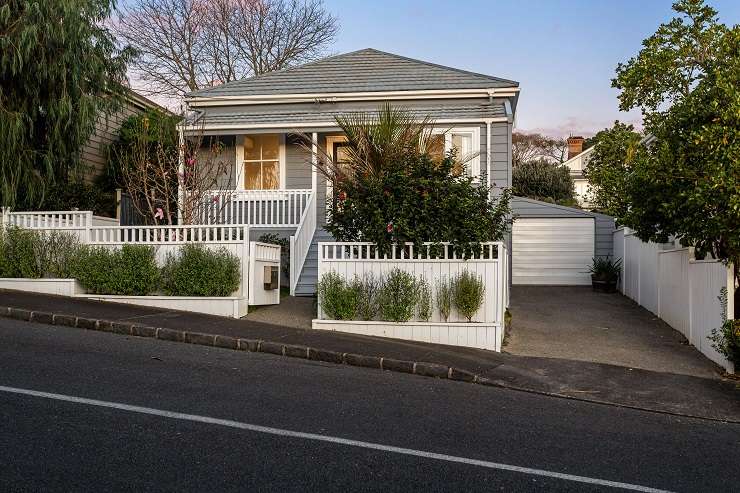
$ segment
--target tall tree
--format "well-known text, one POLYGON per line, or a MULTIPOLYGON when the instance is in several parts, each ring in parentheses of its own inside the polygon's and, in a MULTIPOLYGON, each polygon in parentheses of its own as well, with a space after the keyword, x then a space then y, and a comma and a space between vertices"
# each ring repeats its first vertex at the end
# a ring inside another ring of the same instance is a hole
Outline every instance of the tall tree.
POLYGON ((262 74, 320 58, 338 33, 338 20, 325 10, 322 0, 133 0, 121 14, 115 26, 119 37, 134 46, 141 53, 134 63, 135 73, 149 85, 147 92, 178 97, 192 91, 231 81, 262 74))
POLYGON ((564 139, 559 139, 550 137, 537 133, 526 133, 516 132, 512 134, 512 166, 515 167, 522 163, 543 159, 561 164, 565 159, 567 145, 564 139))
MULTIPOLYGON (((694 246, 700 252, 735 264, 736 280, 740 263, 740 26, 730 28, 718 22, 717 12, 700 0, 679 0, 672 6, 679 15, 667 24, 661 25, 655 34, 646 40, 639 55, 618 68, 614 85, 621 90, 621 109, 642 108, 645 118, 645 131, 655 137, 648 146, 641 146, 633 156, 625 154, 623 164, 612 167, 614 194, 621 193, 621 208, 615 211, 619 221, 635 230, 642 240, 664 241, 671 235, 680 238, 683 244, 694 246)), ((603 144, 599 140, 595 154, 603 144)))
POLYGON ((12 207, 21 196, 28 202, 41 201, 48 184, 66 180, 79 166, 80 150, 95 128, 96 119, 116 110, 123 94, 127 62, 133 53, 128 49, 118 50, 114 37, 103 25, 114 7, 114 0, 49 0, 45 1, 5 0, 0 4, 0 203, 12 207))

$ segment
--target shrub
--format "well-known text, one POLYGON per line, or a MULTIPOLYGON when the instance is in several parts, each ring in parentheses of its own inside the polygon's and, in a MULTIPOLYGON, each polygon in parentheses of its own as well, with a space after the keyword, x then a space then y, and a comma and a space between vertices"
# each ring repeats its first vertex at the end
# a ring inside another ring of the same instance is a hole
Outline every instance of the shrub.
POLYGON ((335 320, 354 320, 358 303, 358 294, 354 286, 348 285, 340 275, 335 272, 331 272, 323 274, 318 285, 318 293, 322 309, 326 315, 335 320))
POLYGON ((576 205, 574 183, 569 170, 566 166, 551 163, 543 159, 520 163, 512 169, 512 190, 514 195, 570 206, 576 205))
POLYGON ((436 284, 436 300, 438 309, 442 318, 445 322, 448 321, 451 312, 452 302, 452 288, 448 278, 440 278, 436 284))
POLYGON ((81 245, 77 236, 68 232, 60 231, 51 231, 42 233, 37 244, 36 259, 43 277, 61 279, 73 277, 73 267, 77 260, 81 245))
POLYGON ((485 287, 481 278, 466 270, 452 280, 452 300, 459 313, 466 317, 469 323, 473 317, 481 306, 484 298, 485 287))
POLYGON ((432 293, 428 282, 424 278, 420 278, 417 282, 417 313, 419 320, 425 321, 429 321, 432 315, 432 293))
POLYGON ((37 261, 36 256, 39 249, 40 237, 35 231, 19 228, 14 226, 10 226, 2 230, 2 235, 1 239, 2 247, 2 260, 0 260, 0 267, 2 270, 0 277, 17 278, 41 278, 43 274, 41 267, 37 261))
POLYGON ((258 239, 259 242, 274 244, 281 246, 281 270, 286 277, 290 277, 290 244, 289 240, 274 233, 268 233, 261 235, 258 239))
POLYGON ((100 247, 85 247, 80 249, 75 267, 72 269, 74 276, 87 291, 94 294, 135 295, 147 295, 157 290, 160 274, 156 264, 153 249, 142 245, 124 245, 120 250, 110 250, 100 247))
POLYGON ((357 300, 356 313, 360 320, 373 320, 378 312, 377 300, 381 283, 372 273, 368 273, 361 278, 355 276, 351 286, 357 293, 357 300))
POLYGON ((417 281, 414 276, 397 268, 393 268, 389 273, 383 282, 379 292, 378 303, 382 319, 387 321, 398 322, 405 322, 411 319, 414 315, 418 297, 417 281))
POLYGON ((177 296, 229 296, 240 287, 240 267, 238 258, 224 249, 213 251, 200 245, 186 244, 180 250, 178 255, 169 255, 162 270, 162 290, 166 295, 177 296))
POLYGON ((708 338, 712 341, 712 347, 734 364, 736 368, 740 366, 740 319, 733 320, 727 318, 728 294, 726 288, 722 288, 720 294, 719 298, 722 308, 721 314, 723 322, 722 326, 718 329, 712 329, 711 334, 708 338))

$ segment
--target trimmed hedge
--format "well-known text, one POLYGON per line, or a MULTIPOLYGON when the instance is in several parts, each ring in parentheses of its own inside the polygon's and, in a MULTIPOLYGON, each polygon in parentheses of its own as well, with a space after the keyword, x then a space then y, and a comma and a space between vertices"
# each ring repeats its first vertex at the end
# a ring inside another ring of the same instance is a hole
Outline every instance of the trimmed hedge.
POLYGON ((224 249, 214 251, 199 245, 186 244, 182 247, 178 255, 169 255, 162 270, 162 290, 166 295, 175 296, 229 296, 240 287, 240 267, 238 258, 224 249))
POLYGON ((153 248, 141 245, 125 245, 119 250, 110 250, 100 247, 86 247, 80 248, 76 264, 73 268, 73 275, 90 294, 105 294, 139 296, 149 295, 156 291, 159 283, 160 273, 155 261, 155 253, 153 248))

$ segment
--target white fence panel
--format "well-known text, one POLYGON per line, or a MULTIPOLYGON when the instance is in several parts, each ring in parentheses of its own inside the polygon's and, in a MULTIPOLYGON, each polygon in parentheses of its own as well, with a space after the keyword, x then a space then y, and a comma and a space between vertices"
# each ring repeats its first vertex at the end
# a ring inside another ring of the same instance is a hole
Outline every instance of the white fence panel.
MULTIPOLYGON (((387 275, 394 267, 427 281, 432 291, 432 299, 436 299, 437 282, 444 279, 448 280, 466 270, 478 276, 483 280, 485 287, 484 302, 473 320, 477 322, 502 323, 508 296, 507 283, 507 273, 505 269, 506 249, 502 243, 485 243, 483 255, 465 260, 456 257, 450 245, 444 245, 444 254, 437 256, 427 254, 430 250, 414 253, 411 245, 395 249, 390 256, 380 256, 372 243, 358 243, 322 242, 319 246, 319 281, 323 274, 334 271, 348 281, 368 275, 372 275, 377 279, 387 275)), ((463 322, 467 320, 453 309, 449 322, 463 322)), ((436 308, 432 316, 431 322, 443 322, 436 308)), ((324 315, 319 308, 319 318, 323 319, 324 315)))
MULTIPOLYGON (((687 248, 664 250, 668 245, 642 242, 627 229, 618 229, 613 235, 615 257, 623 256, 623 276, 620 289, 627 296, 654 313, 685 336, 689 342, 710 359, 730 371, 734 371, 732 364, 714 350, 708 337, 713 329, 721 327, 722 322, 722 308, 719 299, 722 288, 727 289, 729 298, 734 297, 734 280, 731 267, 714 260, 697 261, 692 259, 692 251, 687 248)), ((731 303, 727 315, 731 318, 736 315, 731 303)))
POLYGON ((712 347, 711 342, 708 338, 713 328, 720 328, 723 322, 723 309, 720 299, 721 289, 727 287, 728 281, 728 271, 726 265, 713 260, 708 261, 693 261, 689 264, 690 294, 691 317, 689 341, 706 356, 717 364, 724 366, 727 360, 712 347))
POLYGON ((690 305, 688 268, 689 262, 689 249, 680 249, 660 252, 659 267, 659 273, 660 293, 659 297, 660 309, 659 316, 670 325, 684 335, 688 340, 690 333, 690 305))

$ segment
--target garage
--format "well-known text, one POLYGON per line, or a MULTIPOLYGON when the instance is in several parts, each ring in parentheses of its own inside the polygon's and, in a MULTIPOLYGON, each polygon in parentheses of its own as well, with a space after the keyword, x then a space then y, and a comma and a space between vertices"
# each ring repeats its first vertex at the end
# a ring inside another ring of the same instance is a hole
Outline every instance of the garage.
POLYGON ((512 285, 590 285, 590 276, 588 270, 594 256, 611 255, 611 236, 615 225, 612 218, 579 209, 556 205, 525 198, 515 197, 512 201, 512 209, 515 215, 515 219, 512 229, 511 249, 512 255, 511 267, 512 285))

